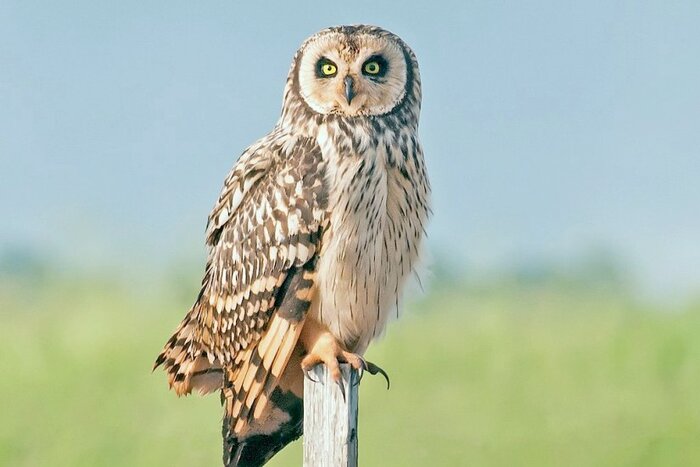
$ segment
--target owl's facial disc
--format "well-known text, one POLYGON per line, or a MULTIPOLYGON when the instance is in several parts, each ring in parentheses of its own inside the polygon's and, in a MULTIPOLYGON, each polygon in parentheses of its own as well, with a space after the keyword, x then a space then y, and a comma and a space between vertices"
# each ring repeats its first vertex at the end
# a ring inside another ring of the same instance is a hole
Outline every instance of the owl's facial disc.
POLYGON ((407 67, 405 56, 400 46, 384 37, 368 35, 348 35, 340 33, 329 33, 308 44, 301 59, 298 74, 299 90, 302 98, 314 111, 324 114, 341 114, 350 116, 377 115, 388 113, 399 103, 406 93, 407 67))

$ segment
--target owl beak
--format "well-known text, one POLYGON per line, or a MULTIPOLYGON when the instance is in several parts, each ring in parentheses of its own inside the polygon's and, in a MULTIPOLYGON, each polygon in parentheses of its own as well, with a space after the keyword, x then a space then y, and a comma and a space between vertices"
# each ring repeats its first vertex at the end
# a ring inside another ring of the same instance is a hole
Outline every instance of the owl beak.
POLYGON ((353 88, 354 88, 354 82, 352 77, 347 75, 344 79, 345 91, 345 95, 348 105, 350 105, 352 100, 355 96, 356 94, 353 88))

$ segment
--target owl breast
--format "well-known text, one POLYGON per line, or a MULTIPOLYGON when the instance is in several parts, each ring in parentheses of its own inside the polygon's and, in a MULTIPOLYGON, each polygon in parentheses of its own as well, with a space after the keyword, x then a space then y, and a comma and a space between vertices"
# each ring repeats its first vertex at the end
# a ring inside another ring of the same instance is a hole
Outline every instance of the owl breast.
POLYGON ((321 253, 317 264, 319 292, 311 311, 312 315, 328 326, 331 332, 351 351, 363 353, 372 339, 382 333, 389 317, 398 313, 400 297, 404 283, 417 263, 428 209, 428 186, 425 178, 421 147, 414 135, 388 134, 382 137, 367 133, 343 134, 331 128, 321 128, 318 139, 327 167, 326 181, 329 194, 329 224, 323 235, 321 253))

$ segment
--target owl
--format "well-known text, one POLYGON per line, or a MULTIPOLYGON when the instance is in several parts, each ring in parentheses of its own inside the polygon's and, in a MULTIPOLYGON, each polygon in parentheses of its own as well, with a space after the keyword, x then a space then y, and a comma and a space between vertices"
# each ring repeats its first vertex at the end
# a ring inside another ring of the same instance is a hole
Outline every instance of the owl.
POLYGON ((339 363, 348 363, 359 370, 380 371, 362 357, 371 341, 382 334, 390 316, 397 314, 404 284, 417 265, 430 208, 430 188, 417 131, 421 100, 421 86, 416 56, 399 37, 379 27, 360 25, 332 27, 319 32, 302 43, 293 60, 284 91, 282 114, 273 130, 244 151, 223 183, 223 189, 209 217, 206 232, 208 253, 202 286, 193 305, 154 363, 165 368, 170 387, 179 395, 220 391, 223 408, 224 465, 231 466, 259 466, 302 433, 304 373, 317 364, 324 364, 335 381, 340 379, 339 363))

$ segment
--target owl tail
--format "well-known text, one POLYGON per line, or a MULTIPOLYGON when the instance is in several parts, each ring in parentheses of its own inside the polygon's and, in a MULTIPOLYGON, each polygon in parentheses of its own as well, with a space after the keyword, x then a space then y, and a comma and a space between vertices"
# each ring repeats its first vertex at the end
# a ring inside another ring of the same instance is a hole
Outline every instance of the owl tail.
POLYGON ((238 419, 229 415, 236 396, 233 392, 230 383, 224 383, 222 394, 222 403, 225 409, 222 432, 223 438, 223 462, 225 467, 257 467, 263 465, 288 444, 301 436, 303 429, 303 375, 300 364, 301 358, 299 352, 294 352, 282 376, 272 391, 261 414, 253 418, 249 417, 244 424, 238 419))
POLYGON ((179 395, 188 395, 194 390, 203 395, 222 388, 222 367, 215 361, 210 361, 206 352, 197 349, 193 337, 194 324, 191 320, 191 310, 165 345, 155 362, 153 370, 162 365, 168 376, 169 386, 179 395))
POLYGON ((256 467, 264 465, 278 452, 288 444, 301 436, 303 428, 303 401, 292 394, 280 391, 277 395, 280 405, 272 404, 269 413, 271 419, 276 418, 272 412, 277 411, 287 413, 290 417, 289 421, 269 420, 251 423, 249 432, 241 436, 238 435, 231 430, 232 420, 225 417, 223 423, 223 459, 225 467, 256 467), (268 433, 267 426, 272 427, 272 431, 268 433))

